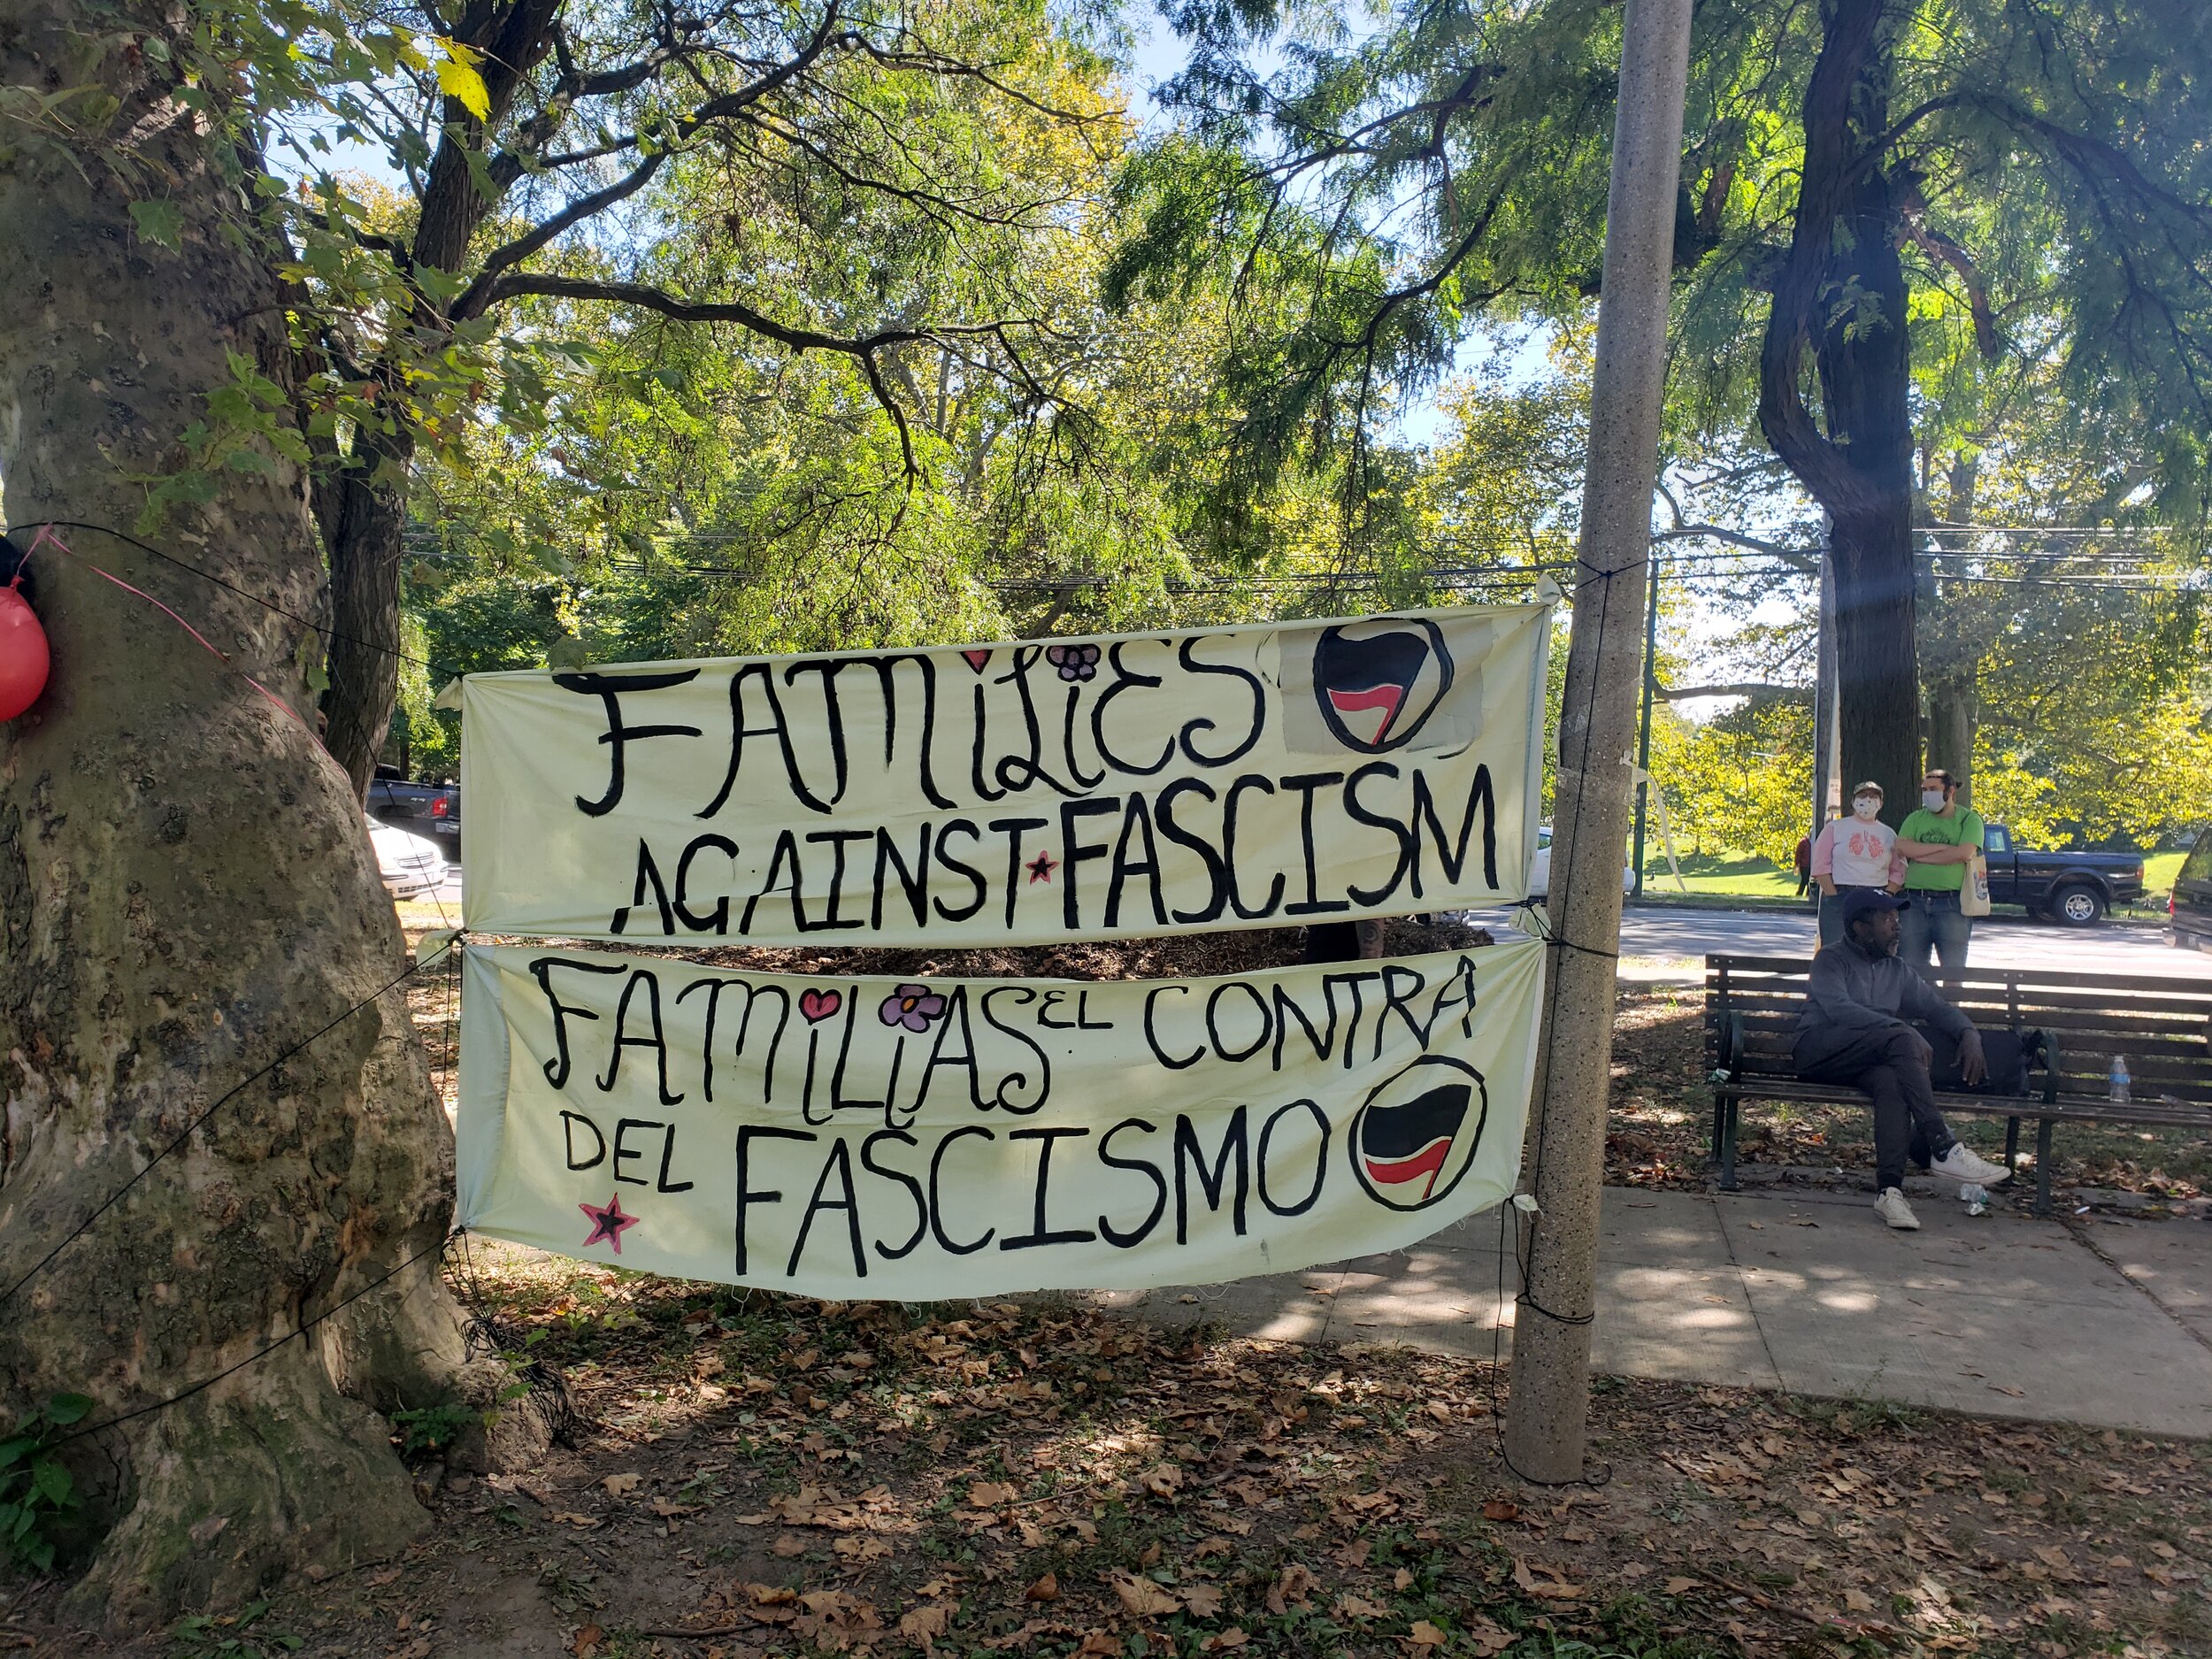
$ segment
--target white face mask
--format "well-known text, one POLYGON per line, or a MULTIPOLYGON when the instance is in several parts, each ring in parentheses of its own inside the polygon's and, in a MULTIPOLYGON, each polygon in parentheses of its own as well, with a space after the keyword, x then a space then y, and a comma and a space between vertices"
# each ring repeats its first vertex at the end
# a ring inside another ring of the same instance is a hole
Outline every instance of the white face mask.
POLYGON ((1932 812, 1941 812, 1946 803, 1945 793, 1940 790, 1923 790, 1921 796, 1922 803, 1924 810, 1932 812))
POLYGON ((1873 796, 1863 795, 1854 798, 1852 804, 1855 816, 1863 820, 1871 821, 1878 816, 1881 804, 1880 798, 1873 796))

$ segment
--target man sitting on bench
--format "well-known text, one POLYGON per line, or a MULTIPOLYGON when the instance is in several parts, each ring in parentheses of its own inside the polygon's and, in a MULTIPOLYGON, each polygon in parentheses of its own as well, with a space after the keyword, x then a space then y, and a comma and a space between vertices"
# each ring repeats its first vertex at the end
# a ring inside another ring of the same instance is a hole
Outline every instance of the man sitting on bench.
POLYGON ((1957 1143, 1935 1104, 1931 1077, 1932 1046, 1909 1021, 1923 1021, 1956 1041, 1960 1077, 1969 1088, 1981 1081, 1986 1067, 1980 1036, 1970 1021, 1897 955, 1901 933, 1899 913, 1909 902, 1879 888, 1862 887, 1843 896, 1841 941, 1819 950, 1811 969, 1806 1006, 1793 1042, 1793 1057, 1800 1076, 1809 1080, 1856 1086, 1873 1096, 1878 1215, 1893 1229, 1916 1230, 1919 1225, 1901 1190, 1909 1156, 1951 1179, 1988 1185, 2007 1180, 2010 1172, 1957 1143))

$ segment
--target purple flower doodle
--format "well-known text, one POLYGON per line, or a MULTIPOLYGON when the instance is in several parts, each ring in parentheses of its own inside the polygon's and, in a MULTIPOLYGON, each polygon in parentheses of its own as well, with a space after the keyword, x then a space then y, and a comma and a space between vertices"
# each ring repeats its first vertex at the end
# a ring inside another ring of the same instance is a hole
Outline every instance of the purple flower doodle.
POLYGON ((879 1018, 886 1026, 900 1026, 915 1033, 925 1033, 932 1023, 942 1016, 947 1006, 946 998, 920 984, 902 984, 879 1005, 879 1018))
POLYGON ((1087 681, 1094 677, 1101 653, 1098 645, 1087 643, 1073 645, 1054 645, 1047 648, 1047 661, 1056 667, 1061 679, 1067 682, 1087 681))

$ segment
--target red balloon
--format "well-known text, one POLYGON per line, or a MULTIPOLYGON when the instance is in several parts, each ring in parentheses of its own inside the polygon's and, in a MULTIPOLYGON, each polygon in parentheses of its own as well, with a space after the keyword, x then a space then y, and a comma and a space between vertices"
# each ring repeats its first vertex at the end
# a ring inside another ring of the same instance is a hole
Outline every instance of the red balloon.
POLYGON ((0 721, 11 720, 23 713, 38 699, 47 681, 50 662, 47 637, 35 612, 14 586, 0 587, 0 721))

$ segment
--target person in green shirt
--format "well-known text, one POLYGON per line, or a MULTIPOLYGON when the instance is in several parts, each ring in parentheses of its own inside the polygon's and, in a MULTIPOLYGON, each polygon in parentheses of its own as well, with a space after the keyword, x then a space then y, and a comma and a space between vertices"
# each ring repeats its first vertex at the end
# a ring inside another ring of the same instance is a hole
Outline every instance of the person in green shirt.
POLYGON ((1904 893, 1909 907, 1901 914, 1901 956, 1924 974, 1934 955, 1947 970, 1965 967, 1973 920, 1961 912, 1960 895, 1972 856, 1984 847, 1984 820, 1957 801, 1958 782, 1947 770, 1932 769, 1923 778, 1920 809, 1909 814, 1899 829, 1895 849, 1907 862, 1904 893))

